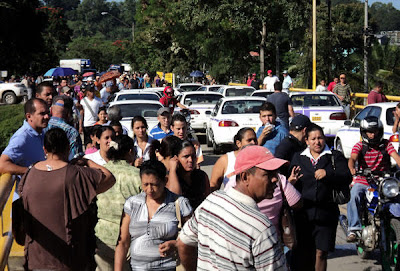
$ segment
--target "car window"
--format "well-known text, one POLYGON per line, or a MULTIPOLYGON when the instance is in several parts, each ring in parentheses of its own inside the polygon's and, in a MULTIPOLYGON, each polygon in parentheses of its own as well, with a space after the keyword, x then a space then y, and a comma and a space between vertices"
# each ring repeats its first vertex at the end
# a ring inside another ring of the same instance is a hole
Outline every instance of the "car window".
POLYGON ((360 127, 360 124, 361 120, 368 116, 368 114, 370 111, 372 107, 367 107, 365 108, 357 114, 357 115, 354 119, 352 126, 355 127, 360 127))
POLYGON ((220 107, 220 106, 222 102, 222 100, 219 100, 213 110, 212 115, 212 116, 216 116, 220 107))
POLYGON ((198 85, 196 86, 197 85, 192 86, 191 85, 187 86, 181 86, 179 90, 179 91, 184 92, 192 91, 196 91, 199 87, 198 85))
POLYGON ((226 97, 239 96, 249 96, 253 93, 254 89, 244 88, 228 88, 225 95, 226 97))
POLYGON ((137 103, 139 104, 118 104, 121 110, 121 115, 123 118, 126 117, 142 116, 143 117, 157 117, 157 112, 161 105, 157 104, 141 104, 137 103))
POLYGON ((393 114, 393 112, 395 109, 395 107, 391 107, 386 110, 386 121, 387 125, 392 126, 394 125, 394 122, 395 118, 393 114))
POLYGON ((191 102, 194 104, 216 104, 222 96, 223 95, 219 95, 201 94, 192 94, 190 95, 186 95, 185 99, 184 100, 184 104, 188 104, 191 102))
POLYGON ((304 107, 313 106, 340 106, 340 105, 335 97, 331 95, 317 94, 301 94, 299 95, 292 95, 291 98, 294 107, 295 106, 306 106, 304 107))
POLYGON ((259 113, 259 110, 264 101, 260 101, 248 100, 249 101, 243 100, 238 100, 236 101, 229 101, 225 102, 222 108, 222 114, 250 114, 259 113))
POLYGON ((159 99, 158 95, 154 94, 144 94, 140 93, 142 94, 126 94, 120 95, 117 97, 117 101, 130 100, 154 100, 158 101, 159 99))
POLYGON ((371 106, 371 110, 368 112, 368 116, 373 116, 378 118, 379 120, 381 115, 382 109, 381 107, 371 106))
POLYGON ((207 91, 206 87, 203 86, 203 87, 198 88, 197 91, 207 91))
POLYGON ((258 93, 253 93, 252 96, 259 97, 269 98, 267 97, 273 93, 274 92, 256 92, 258 93))
POLYGON ((219 90, 221 88, 217 86, 215 87, 209 87, 209 91, 211 91, 215 92, 219 90))

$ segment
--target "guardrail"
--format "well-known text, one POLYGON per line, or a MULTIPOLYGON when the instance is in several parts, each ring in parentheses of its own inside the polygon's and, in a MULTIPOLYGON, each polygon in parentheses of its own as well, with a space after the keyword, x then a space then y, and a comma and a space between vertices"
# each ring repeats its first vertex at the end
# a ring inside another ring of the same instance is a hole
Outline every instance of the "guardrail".
MULTIPOLYGON (((350 109, 354 112, 358 109, 363 109, 366 105, 367 101, 368 93, 352 93, 351 96, 351 100, 350 109), (363 105, 356 104, 355 98, 364 98, 363 103, 363 105)), ((296 92, 309 92, 316 91, 312 89, 296 88, 289 88, 289 91, 296 92)), ((390 101, 395 101, 400 102, 400 97, 398 96, 393 96, 389 95, 385 97, 390 101)), ((247 84, 235 83, 230 83, 227 85, 238 86, 247 86, 247 84)), ((260 85, 260 88, 262 88, 262 85, 260 85)))
POLYGON ((0 240, 0 270, 8 270, 8 259, 11 249, 13 243, 12 226, 11 218, 12 202, 13 196, 15 189, 15 181, 12 175, 8 174, 0 174, 0 202, 1 218, 0 229, 1 233, 0 240))

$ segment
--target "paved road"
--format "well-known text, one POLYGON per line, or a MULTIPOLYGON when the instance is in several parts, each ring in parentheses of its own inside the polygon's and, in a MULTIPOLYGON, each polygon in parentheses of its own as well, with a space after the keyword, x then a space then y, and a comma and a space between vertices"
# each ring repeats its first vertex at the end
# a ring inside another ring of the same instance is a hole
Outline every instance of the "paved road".
MULTIPOLYGON (((329 255, 328 264, 328 271, 375 271, 382 270, 379 259, 379 252, 377 249, 375 252, 372 259, 364 260, 358 257, 357 254, 355 245, 347 243, 345 236, 342 230, 338 227, 337 233, 336 244, 336 248, 335 252, 329 255)), ((214 155, 211 148, 209 148, 204 144, 201 145, 205 156, 205 160, 202 164, 201 169, 203 170, 211 177, 212 166, 213 166, 219 157, 219 155, 214 155)), ((347 214, 345 206, 341 206, 340 210, 342 214, 347 214)), ((202 138, 200 138, 201 143, 202 142, 202 138)))

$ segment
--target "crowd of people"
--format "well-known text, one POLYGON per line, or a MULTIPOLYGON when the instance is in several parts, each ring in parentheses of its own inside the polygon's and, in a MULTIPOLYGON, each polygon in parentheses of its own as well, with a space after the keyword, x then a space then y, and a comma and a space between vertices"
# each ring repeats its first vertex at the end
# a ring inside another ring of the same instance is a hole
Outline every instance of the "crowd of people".
MULTIPOLYGON (((204 159, 199 142, 188 135, 186 119, 181 115, 172 113, 177 103, 166 104, 157 111, 158 125, 149 128, 143 116, 135 116, 131 122, 133 138, 129 137, 125 128, 120 124, 121 114, 119 106, 104 107, 107 102, 96 96, 94 84, 86 84, 77 91, 67 83, 57 88, 47 82, 38 83, 35 95, 24 104, 25 120, 22 126, 11 138, 9 144, 0 157, 0 173, 10 173, 22 177, 18 184, 18 194, 23 200, 24 211, 26 269, 32 270, 181 270, 182 266, 189 270, 326 270, 328 253, 334 250, 339 212, 338 204, 333 199, 332 192, 335 187, 351 185, 355 160, 363 167, 386 169, 389 154, 400 166, 400 158, 390 142, 383 141, 382 124, 376 118, 361 125, 362 144, 354 146, 349 163, 341 153, 330 149, 326 143, 323 129, 304 115, 294 115, 290 100, 285 92, 291 85, 284 85, 274 79, 272 96, 259 109, 262 126, 256 131, 248 127, 242 128, 233 136, 234 150, 221 156, 213 167, 210 178, 200 167, 204 159), (281 216, 285 204, 292 209, 296 227, 297 245, 289 251, 283 244, 281 216), (365 162, 364 144, 367 152, 378 159, 365 162), (382 143, 386 144, 386 153, 376 146, 382 143)), ((359 199, 366 185, 361 179, 357 184, 348 207, 351 226, 347 241, 355 241, 356 232, 360 230, 357 212, 359 199)), ((348 87, 337 90, 337 96, 346 102, 348 87)), ((118 87, 115 81, 104 85, 105 89, 118 87)), ((165 87, 165 96, 173 90, 169 87, 165 87)))

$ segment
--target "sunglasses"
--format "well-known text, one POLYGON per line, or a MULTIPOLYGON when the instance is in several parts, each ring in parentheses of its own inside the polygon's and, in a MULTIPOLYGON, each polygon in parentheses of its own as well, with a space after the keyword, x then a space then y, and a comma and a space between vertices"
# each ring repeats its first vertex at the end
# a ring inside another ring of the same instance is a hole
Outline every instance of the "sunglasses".
POLYGON ((340 77, 340 79, 347 79, 344 77, 340 77))
POLYGON ((166 92, 166 94, 173 94, 173 92, 166 92))

